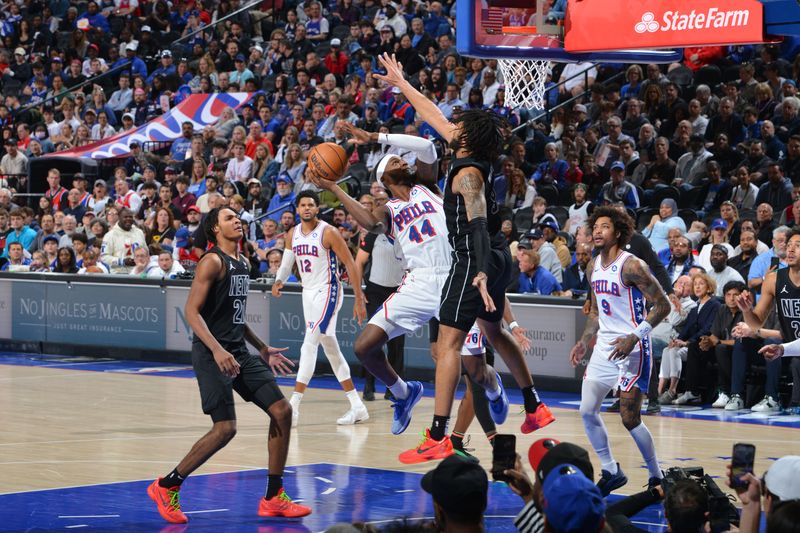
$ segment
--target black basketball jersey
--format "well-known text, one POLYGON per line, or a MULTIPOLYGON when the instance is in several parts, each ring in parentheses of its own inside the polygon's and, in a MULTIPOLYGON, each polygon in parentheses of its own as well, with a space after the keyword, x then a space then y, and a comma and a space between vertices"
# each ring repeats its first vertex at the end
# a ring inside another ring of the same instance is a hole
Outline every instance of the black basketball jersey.
MULTIPOLYGON (((495 236, 500 233, 501 222, 499 214, 499 207, 496 200, 491 165, 487 162, 479 161, 470 157, 453 159, 449 169, 444 189, 444 206, 450 243, 455 251, 465 251, 469 249, 467 245, 468 237, 470 233, 469 222, 463 196, 452 191, 452 181, 457 173, 464 167, 475 167, 480 171, 483 177, 487 210, 487 223, 490 236, 495 236)), ((492 240, 493 247, 498 245, 497 239, 492 240)))
POLYGON ((783 342, 790 342, 800 338, 800 287, 795 286, 792 282, 789 276, 789 268, 782 268, 777 271, 777 275, 775 291, 776 304, 781 333, 782 331, 783 342))
MULTIPOLYGON (((249 267, 246 259, 241 255, 239 260, 232 258, 216 246, 206 252, 216 254, 222 261, 225 274, 223 278, 213 282, 208 295, 200 311, 201 315, 215 339, 224 347, 240 346, 244 344, 244 340, 247 296, 250 282, 249 267)), ((195 334, 194 340, 199 341, 195 334)))

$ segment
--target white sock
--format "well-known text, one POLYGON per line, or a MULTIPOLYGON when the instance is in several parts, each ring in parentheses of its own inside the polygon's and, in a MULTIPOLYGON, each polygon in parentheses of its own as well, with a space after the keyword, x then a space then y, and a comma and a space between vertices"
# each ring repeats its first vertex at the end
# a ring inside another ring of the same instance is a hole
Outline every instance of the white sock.
POLYGON ((398 380, 392 385, 388 385, 389 389, 393 395, 396 399, 401 400, 408 398, 409 392, 408 387, 406 383, 403 379, 398 377, 398 380))
POLYGON ((584 380, 582 384, 581 404, 579 409, 587 436, 594 450, 600 459, 603 470, 609 471, 612 475, 617 473, 617 465, 610 449, 608 433, 605 425, 599 413, 602 402, 608 392, 608 387, 600 383, 590 380, 584 380))
POLYGON ((650 477, 662 478, 663 476, 657 457, 653 438, 645 424, 641 423, 640 425, 629 431, 631 436, 637 445, 643 458, 646 462, 650 477))
POLYGON ((362 405, 361 399, 359 398, 357 390, 354 389, 346 392, 346 396, 350 403, 351 407, 355 409, 362 405))
POLYGON ((297 392, 293 392, 290 401, 291 406, 292 405, 293 409, 297 409, 302 399, 304 394, 302 393, 297 392))
POLYGON ((496 384, 496 388, 492 390, 489 386, 485 389, 487 398, 491 401, 497 400, 501 395, 501 390, 499 382, 499 377, 497 377, 498 382, 496 384))

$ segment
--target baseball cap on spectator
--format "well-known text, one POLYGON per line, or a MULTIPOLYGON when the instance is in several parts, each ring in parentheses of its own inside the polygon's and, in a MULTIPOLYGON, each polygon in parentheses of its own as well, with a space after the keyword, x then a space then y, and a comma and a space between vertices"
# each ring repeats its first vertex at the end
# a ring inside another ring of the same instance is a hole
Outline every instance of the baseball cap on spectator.
POLYGON ((57 56, 55 56, 50 59, 51 64, 52 63, 61 63, 63 62, 61 58, 57 56))
POLYGON ((529 230, 525 237, 530 240, 536 240, 544 238, 542 230, 539 228, 532 228, 534 229, 529 230))
MULTIPOLYGON (((135 118, 133 114, 129 112, 122 114, 122 118, 123 120, 127 118, 131 120, 131 121, 135 120, 135 118)), ((141 89, 136 89, 139 90, 141 89)), ((133 144, 132 142, 131 145, 133 144)))
POLYGON ((86 181, 86 178, 83 173, 78 172, 78 173, 73 174, 72 179, 73 181, 78 180, 86 181))
POLYGON ((335 38, 331 40, 330 45, 332 47, 340 47, 341 45, 341 40, 337 38, 335 38))
POLYGON ((292 184, 294 182, 293 181, 289 174, 285 173, 281 173, 276 179, 276 182, 280 182, 292 184))
POLYGON ((145 25, 141 27, 140 32, 142 33, 149 32, 147 33, 152 33, 152 30, 150 26, 149 25, 145 25))
POLYGON ((458 515, 471 514, 481 514, 486 509, 488 489, 488 479, 485 471, 477 462, 457 455, 451 455, 445 459, 434 469, 425 474, 421 481, 422 488, 432 496, 434 501, 447 512, 458 515))
POLYGON ((252 178, 248 180, 247 184, 248 186, 253 185, 257 185, 261 186, 261 183, 259 179, 257 178, 252 178))
POLYGON ((125 46, 125 50, 136 51, 138 48, 138 44, 135 42, 130 42, 125 46))
POLYGON ((376 111, 378 110, 378 108, 376 104, 372 102, 370 102, 366 104, 366 108, 368 109, 372 109, 376 111))
MULTIPOLYGON (((182 227, 175 233, 175 245, 179 248, 187 248, 189 245, 189 241, 190 233, 187 227, 182 227)), ((199 208, 197 211, 199 212, 199 208)))
POLYGON ((530 240, 526 237, 521 238, 518 242, 517 247, 517 249, 532 249, 532 246, 530 240))
POLYGON ((583 113, 587 113, 587 109, 585 105, 581 104, 578 104, 574 106, 573 110, 577 113, 581 112, 583 113))
POLYGON ((606 506, 599 488, 579 469, 575 465, 565 463, 557 466, 546 476, 542 489, 544 498, 542 507, 551 532, 564 533, 577 531, 586 532, 597 532, 603 527, 605 520, 605 512, 606 506))
POLYGON ((245 60, 245 56, 242 54, 237 54, 235 57, 234 61, 240 62, 244 62, 245 60))
POLYGON ((536 472, 542 458, 553 448, 561 442, 557 440, 549 438, 543 438, 534 442, 530 447, 528 453, 528 458, 533 471, 536 472))
POLYGON ((800 456, 792 455, 782 457, 775 461, 766 473, 764 479, 767 491, 772 494, 778 497, 782 501, 800 500, 800 456))
POLYGON ((129 148, 133 149, 134 148, 138 148, 140 147, 140 143, 138 141, 134 140, 129 142, 129 148))
POLYGON ((171 51, 167 49, 168 50, 163 50, 160 55, 161 58, 172 57, 172 53, 171 51))
POLYGON ((556 232, 560 231, 559 225, 555 217, 550 216, 546 216, 541 219, 539 224, 541 229, 546 227, 550 228, 556 232))
POLYGON ((156 167, 152 164, 146 164, 143 170, 151 170, 155 171, 156 169, 156 167))
POLYGON ((170 166, 165 167, 164 173, 167 174, 176 174, 178 173, 178 169, 175 167, 170 165, 170 166))
POLYGON ((199 207, 195 205, 193 205, 187 208, 187 213, 190 212, 202 213, 199 207))
POLYGON ((85 115, 90 113, 96 116, 97 114, 97 112, 92 108, 88 108, 84 113, 85 115))
POLYGON ((391 92, 393 94, 401 94, 402 92, 400 88, 395 86, 396 87, 392 87, 391 92))
POLYGON ((17 141, 15 138, 11 137, 5 141, 5 145, 8 146, 15 146, 17 145, 17 141))
POLYGON ((97 179, 94 183, 94 186, 97 187, 99 186, 103 188, 107 188, 107 184, 105 180, 101 179, 97 179))
POLYGON ((14 55, 17 55, 26 56, 26 52, 24 48, 20 47, 17 47, 14 51, 14 55))
POLYGON ((59 237, 55 235, 47 235, 49 236, 44 237, 42 241, 42 244, 44 244, 49 241, 53 241, 57 243, 59 242, 59 237))
POLYGON ((712 247, 712 251, 716 250, 722 252, 727 256, 729 255, 729 251, 725 244, 714 244, 712 247))
POLYGON ((788 84, 794 87, 797 87, 797 85, 795 81, 791 79, 785 79, 783 83, 783 85, 787 85, 788 84))
POLYGON ((711 225, 711 230, 718 229, 726 229, 727 231, 728 226, 727 222, 723 219, 721 218, 716 218, 718 219, 714 219, 711 225))
POLYGON ((263 53, 264 50, 263 49, 260 45, 256 44, 250 47, 250 51, 256 50, 259 52, 263 53))
MULTIPOLYGON (((134 90, 134 94, 136 95, 141 94, 146 94, 145 90, 143 88, 139 87, 134 90)), ((128 114, 130 114, 129 112, 128 114)))
POLYGON ((696 134, 694 134, 690 136, 690 143, 705 143, 705 139, 702 135, 696 134))
POLYGON ((90 43, 86 51, 94 49, 97 52, 99 52, 99 47, 97 44, 93 43, 90 43))
POLYGON ((582 447, 572 443, 566 442, 558 443, 549 450, 545 450, 542 456, 538 459, 538 463, 535 469, 537 479, 541 482, 545 480, 550 472, 558 465, 566 463, 573 465, 583 472, 586 477, 590 479, 594 478, 594 472, 588 452, 582 447))
POLYGON ((611 165, 610 170, 620 170, 624 171, 625 170, 625 166, 623 162, 619 161, 616 161, 611 165))

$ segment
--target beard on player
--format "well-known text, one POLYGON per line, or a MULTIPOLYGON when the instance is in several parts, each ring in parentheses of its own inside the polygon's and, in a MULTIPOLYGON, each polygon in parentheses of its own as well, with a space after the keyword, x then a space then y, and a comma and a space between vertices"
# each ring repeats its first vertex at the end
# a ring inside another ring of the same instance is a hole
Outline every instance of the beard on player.
POLYGON ((419 183, 420 179, 416 167, 409 166, 404 168, 398 168, 384 171, 382 178, 382 181, 388 186, 403 186, 412 187, 419 183))

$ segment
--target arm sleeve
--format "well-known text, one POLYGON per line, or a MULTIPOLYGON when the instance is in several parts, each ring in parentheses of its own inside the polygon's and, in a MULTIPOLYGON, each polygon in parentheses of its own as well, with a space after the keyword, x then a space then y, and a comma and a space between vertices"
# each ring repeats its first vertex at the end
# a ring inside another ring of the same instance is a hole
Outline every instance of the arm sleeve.
POLYGON ((360 242, 359 248, 367 253, 371 254, 378 234, 371 233, 367 233, 367 234, 360 242))
POLYGON ((284 250, 281 264, 276 275, 276 281, 280 281, 283 283, 285 283, 291 273, 292 267, 295 260, 295 256, 291 249, 286 249, 284 250))
POLYGON ((800 339, 796 340, 791 342, 781 344, 783 345, 784 351, 784 357, 800 357, 800 339))
POLYGON ((378 139, 380 144, 387 145, 411 151, 417 153, 417 159, 427 164, 434 164, 437 160, 437 155, 435 145, 430 140, 420 137, 402 134, 379 134, 378 139))

